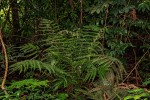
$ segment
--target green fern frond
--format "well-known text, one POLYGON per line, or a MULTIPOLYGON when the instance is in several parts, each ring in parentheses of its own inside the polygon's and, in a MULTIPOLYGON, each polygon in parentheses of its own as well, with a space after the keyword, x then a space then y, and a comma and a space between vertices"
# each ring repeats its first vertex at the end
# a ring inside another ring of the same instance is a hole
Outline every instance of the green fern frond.
POLYGON ((50 20, 46 19, 40 19, 40 22, 38 31, 49 33, 54 33, 58 31, 59 31, 59 26, 57 24, 50 20))
POLYGON ((29 71, 33 71, 37 70, 41 72, 41 73, 48 72, 50 74, 57 74, 61 73, 62 74, 66 74, 63 70, 58 68, 59 67, 56 67, 54 63, 56 62, 46 63, 44 63, 38 60, 26 60, 24 61, 23 61, 16 63, 12 65, 11 65, 9 69, 10 69, 10 73, 12 73, 16 71, 19 71, 19 73, 23 73, 24 71, 24 73, 29 71))
POLYGON ((40 57, 41 61, 33 60, 28 60, 21 62, 19 62, 14 65, 11 65, 14 67, 11 67, 12 71, 20 71, 20 73, 24 71, 25 72, 28 70, 39 70, 40 72, 44 72, 46 71, 51 74, 59 73, 63 73, 65 72, 59 68, 61 68, 66 69, 64 70, 75 72, 77 73, 77 71, 72 71, 72 69, 76 70, 76 68, 80 66, 80 72, 79 72, 81 76, 84 76, 84 81, 94 81, 95 77, 103 78, 108 71, 108 69, 113 69, 114 73, 116 73, 118 78, 122 78, 122 74, 124 70, 124 68, 121 62, 115 58, 104 55, 104 49, 101 43, 100 42, 104 37, 104 33, 105 29, 94 25, 95 26, 85 26, 81 29, 74 31, 63 30, 58 32, 54 32, 53 30, 55 26, 52 22, 46 19, 41 19, 41 21, 39 27, 39 31, 43 30, 43 34, 48 34, 44 37, 35 44, 37 45, 31 44, 33 43, 26 45, 21 49, 23 50, 25 54, 30 55, 26 57, 29 57, 35 55, 40 56, 37 54, 42 53, 42 58, 40 57), (51 34, 49 36, 49 33, 53 33, 51 34), (45 62, 47 63, 42 63, 45 62))
POLYGON ((118 79, 122 79, 123 77, 123 73, 127 74, 126 73, 126 71, 121 61, 113 57, 109 57, 109 59, 113 61, 112 67, 111 67, 116 74, 116 75, 118 79))
POLYGON ((20 89, 25 87, 26 88, 30 89, 34 89, 38 87, 47 87, 48 85, 48 81, 47 80, 41 81, 34 79, 25 79, 21 81, 12 82, 10 86, 7 88, 12 89, 20 89))
POLYGON ((87 69, 87 74, 85 76, 84 81, 94 81, 94 80, 97 75, 97 68, 95 66, 91 65, 90 68, 87 69))
POLYGON ((84 81, 92 81, 97 77, 99 77, 101 79, 105 79, 105 77, 107 73, 108 71, 109 73, 109 70, 113 69, 113 73, 116 73, 116 81, 120 81, 118 80, 122 79, 122 75, 125 71, 124 67, 121 62, 117 59, 112 57, 101 55, 103 56, 96 56, 98 57, 94 56, 96 57, 92 56, 95 58, 90 58, 90 60, 87 60, 85 59, 81 66, 85 66, 82 68, 84 69, 83 72, 84 73, 86 72, 84 81))
POLYGON ((109 61, 107 62, 106 62, 99 66, 101 67, 98 67, 98 74, 100 78, 100 79, 104 79, 105 77, 105 76, 110 69, 109 67, 110 67, 112 63, 113 62, 109 61))
POLYGON ((20 47, 19 47, 21 52, 23 53, 25 58, 30 58, 28 57, 37 58, 40 52, 40 48, 36 45, 29 43, 30 44, 26 44, 20 47))

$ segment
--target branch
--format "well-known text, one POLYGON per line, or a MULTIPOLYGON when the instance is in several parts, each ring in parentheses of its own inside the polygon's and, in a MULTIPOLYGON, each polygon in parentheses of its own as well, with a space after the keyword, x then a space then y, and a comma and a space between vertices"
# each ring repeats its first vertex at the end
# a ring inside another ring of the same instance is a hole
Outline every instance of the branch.
POLYGON ((1 89, 5 92, 3 93, 8 94, 5 88, 5 84, 7 76, 8 70, 8 58, 5 45, 3 40, 2 35, 1 28, 0 30, 0 41, 2 45, 2 54, 4 54, 5 64, 5 71, 2 82, 1 87, 1 89))

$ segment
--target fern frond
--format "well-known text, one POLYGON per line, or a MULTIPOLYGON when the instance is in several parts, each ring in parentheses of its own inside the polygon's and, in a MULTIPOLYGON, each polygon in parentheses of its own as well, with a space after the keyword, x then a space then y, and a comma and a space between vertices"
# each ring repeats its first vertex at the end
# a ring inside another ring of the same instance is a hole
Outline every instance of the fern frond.
POLYGON ((48 85, 48 81, 47 80, 41 81, 34 79, 25 79, 21 81, 12 82, 10 86, 7 88, 12 89, 20 89, 26 87, 24 88, 32 89, 30 88, 34 89, 38 87, 47 87, 48 85))
POLYGON ((38 31, 49 33, 54 33, 58 31, 59 31, 59 26, 57 24, 50 20, 46 19, 41 19, 40 22, 38 31))
POLYGON ((91 65, 90 68, 87 69, 87 72, 85 76, 84 81, 94 81, 94 80, 97 75, 97 68, 95 66, 91 65))
POLYGON ((40 48, 36 45, 29 43, 30 44, 26 44, 20 47, 19 47, 21 52, 23 53, 25 58, 30 58, 28 57, 37 58, 40 52, 40 48))
POLYGON ((10 69, 10 73, 12 73, 16 71, 19 71, 19 73, 25 72, 24 73, 29 71, 33 71, 37 70, 41 72, 41 73, 48 72, 50 74, 57 74, 61 73, 62 74, 66 74, 63 70, 58 68, 58 67, 55 66, 54 62, 50 63, 51 64, 47 63, 44 63, 38 60, 24 60, 26 61, 22 61, 14 64, 12 65, 11 65, 9 69, 10 69))
POLYGON ((107 73, 108 71, 109 73, 109 70, 113 69, 113 73, 116 73, 116 81, 118 81, 122 79, 122 75, 125 71, 124 67, 121 62, 117 59, 112 57, 101 55, 103 56, 97 56, 96 58, 96 56, 93 58, 90 56, 91 57, 90 60, 87 60, 85 59, 81 66, 85 66, 82 68, 84 69, 83 72, 84 74, 86 71, 85 78, 84 80, 87 81, 92 81, 96 78, 94 77, 99 77, 101 79, 105 79, 105 77, 107 73))
MULTIPOLYGON (((60 73, 65 73, 61 68, 62 68, 68 71, 76 70, 76 68, 80 66, 80 75, 84 76, 84 81, 94 81, 95 77, 98 77, 102 79, 109 70, 109 69, 113 69, 114 73, 116 73, 118 78, 122 78, 122 74, 124 70, 124 68, 121 62, 115 58, 104 55, 104 49, 101 43, 99 42, 104 38, 103 34, 104 36, 105 29, 97 26, 84 26, 83 29, 80 29, 76 31, 72 31, 64 30, 58 32, 54 31, 53 30, 56 25, 55 25, 50 21, 46 19, 41 19, 41 20, 38 31, 42 31, 44 35, 45 34, 48 34, 44 37, 35 45, 31 43, 32 44, 25 45, 22 49, 26 55, 28 57, 35 56, 35 57, 40 55, 37 54, 41 53, 43 58, 39 57, 41 61, 37 60, 27 60, 20 62, 17 63, 11 67, 12 71, 20 71, 20 73, 24 71, 25 72, 29 70, 39 70, 40 72, 44 72, 46 71, 51 74, 60 73), (51 34, 49 36, 49 33, 53 33, 51 34), (45 62, 47 63, 42 63, 45 62)), ((78 71, 73 71, 74 72, 78 73, 76 72, 78 71)))
POLYGON ((115 58, 111 57, 109 57, 114 63, 111 68, 112 68, 114 72, 115 72, 117 77, 119 80, 123 78, 123 73, 126 73, 126 71, 121 61, 115 58))

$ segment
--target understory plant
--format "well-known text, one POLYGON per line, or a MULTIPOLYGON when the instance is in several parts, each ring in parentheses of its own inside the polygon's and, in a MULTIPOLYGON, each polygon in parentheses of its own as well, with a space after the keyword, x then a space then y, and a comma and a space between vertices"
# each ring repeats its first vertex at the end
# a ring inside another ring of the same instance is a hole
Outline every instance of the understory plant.
POLYGON ((41 19, 41 20, 38 32, 42 33, 41 34, 41 37, 34 43, 29 43, 19 47, 20 51, 19 57, 25 60, 12 64, 9 69, 11 73, 18 72, 25 75, 30 72, 33 73, 37 73, 40 77, 37 78, 44 76, 46 80, 46 78, 52 78, 49 80, 53 91, 60 91, 64 90, 67 92, 70 90, 75 92, 74 88, 78 87, 80 81, 81 85, 87 82, 94 82, 100 80, 102 80, 103 85, 114 85, 116 81, 117 82, 121 81, 123 77, 123 74, 125 71, 123 64, 116 58, 105 54, 105 50, 101 42, 103 39, 103 28, 99 28, 98 26, 86 26, 82 29, 76 29, 72 31, 66 30, 59 30, 52 21, 45 19, 41 19), (106 78, 111 77, 113 74, 112 81, 106 78), (110 76, 106 74, 111 73, 110 76), (71 87, 73 88, 69 89, 71 85, 71 87))
MULTIPOLYGON (((131 79, 136 79, 136 83, 143 78, 144 80, 149 78, 150 42, 150 22, 149 18, 150 14, 150 0, 92 0, 42 0, 0 0, 0 29, 2 29, 3 37, 6 43, 7 51, 9 58, 9 74, 8 80, 12 80, 16 77, 22 81, 16 82, 16 81, 6 84, 9 95, 0 96, 2 99, 7 98, 11 99, 25 97, 35 99, 35 95, 31 95, 35 92, 37 97, 36 99, 42 99, 47 97, 47 94, 51 94, 49 98, 62 100, 67 98, 80 100, 93 99, 103 99, 107 97, 113 97, 112 95, 122 99, 118 94, 113 93, 114 86, 121 82, 126 73, 125 68, 128 70, 129 74, 125 79, 124 83, 131 75, 131 79), (33 87, 30 91, 29 87, 33 87), (44 96, 37 96, 40 94, 44 96), (126 65, 126 68, 122 65, 126 65), (49 80, 47 81, 41 81, 43 80, 49 80), (41 86, 37 86, 38 83, 41 86)), ((144 94, 132 92, 128 92, 129 95, 125 98, 132 99, 143 98, 146 92, 144 90, 144 94)), ((0 71, 4 70, 3 57, 3 49, 0 55, 0 60, 1 66, 0 71)), ((144 83, 149 85, 149 79, 144 83)))
POLYGON ((6 86, 8 94, 6 94, 4 95, 1 91, 0 98, 2 100, 24 100, 31 99, 29 100, 42 99, 55 99, 64 100, 69 96, 65 93, 52 94, 52 92, 49 88, 49 81, 47 80, 42 81, 34 79, 25 79, 21 81, 12 81, 10 85, 7 88, 6 86))
POLYGON ((150 91, 145 91, 145 90, 141 88, 137 88, 137 89, 130 90, 128 91, 128 95, 126 97, 125 96, 123 100, 149 100, 150 96, 150 91))

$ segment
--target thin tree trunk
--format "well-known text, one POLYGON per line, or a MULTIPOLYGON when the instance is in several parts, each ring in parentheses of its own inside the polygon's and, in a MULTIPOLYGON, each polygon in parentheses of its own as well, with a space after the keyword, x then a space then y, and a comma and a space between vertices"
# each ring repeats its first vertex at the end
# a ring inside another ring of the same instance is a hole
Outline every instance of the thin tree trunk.
POLYGON ((12 42, 17 45, 18 43, 19 41, 20 43, 20 39, 19 36, 21 36, 20 26, 19 22, 19 18, 18 9, 17 0, 9 0, 12 13, 12 23, 13 27, 12 32, 12 42))
POLYGON ((4 54, 5 66, 5 70, 3 78, 1 85, 1 89, 3 90, 5 94, 8 94, 5 88, 5 84, 7 76, 8 70, 8 58, 6 50, 5 44, 2 37, 1 28, 0 30, 0 40, 2 47, 2 53, 4 54))

